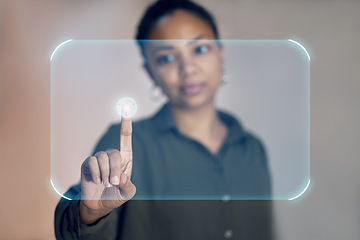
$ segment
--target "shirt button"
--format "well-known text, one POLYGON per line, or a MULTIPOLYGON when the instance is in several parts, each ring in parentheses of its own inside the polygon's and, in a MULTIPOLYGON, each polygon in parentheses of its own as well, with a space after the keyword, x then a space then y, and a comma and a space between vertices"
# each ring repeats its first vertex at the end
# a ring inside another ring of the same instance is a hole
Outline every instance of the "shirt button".
POLYGON ((223 194, 222 200, 225 204, 226 203, 230 200, 231 196, 229 194, 225 194, 224 196, 223 194))
POLYGON ((214 166, 214 170, 217 172, 221 172, 222 170, 222 164, 220 163, 216 163, 214 166))
POLYGON ((228 239, 232 238, 233 234, 233 231, 230 229, 229 229, 224 232, 224 236, 227 240, 228 239))

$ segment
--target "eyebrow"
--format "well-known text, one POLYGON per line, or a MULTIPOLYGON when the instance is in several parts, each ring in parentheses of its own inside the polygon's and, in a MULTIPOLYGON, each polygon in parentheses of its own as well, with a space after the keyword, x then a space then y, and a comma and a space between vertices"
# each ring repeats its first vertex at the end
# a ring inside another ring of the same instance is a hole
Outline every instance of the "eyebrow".
POLYGON ((202 34, 200 35, 194 39, 189 41, 188 45, 194 44, 194 43, 198 42, 198 41, 203 39, 205 36, 206 35, 202 34))
MULTIPOLYGON (((164 50, 171 50, 176 49, 173 46, 169 45, 162 45, 160 46, 154 47, 151 52, 153 54, 154 54, 159 51, 164 50)), ((207 37, 203 34, 200 35, 194 39, 191 40, 186 44, 190 45, 194 44, 199 41, 203 39, 205 37, 207 37)))
POLYGON ((160 46, 154 47, 151 51, 152 54, 154 54, 159 51, 164 50, 173 50, 174 48, 173 46, 169 45, 162 45, 160 46))

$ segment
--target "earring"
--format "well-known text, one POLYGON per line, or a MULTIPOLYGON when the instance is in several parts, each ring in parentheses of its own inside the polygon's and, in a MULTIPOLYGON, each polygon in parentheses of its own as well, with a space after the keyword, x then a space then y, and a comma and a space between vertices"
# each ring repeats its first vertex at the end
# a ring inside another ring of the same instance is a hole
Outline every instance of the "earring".
POLYGON ((221 80, 222 85, 226 85, 229 81, 229 76, 226 70, 223 70, 222 73, 222 82, 221 80))
POLYGON ((158 101, 162 99, 163 98, 163 94, 161 88, 157 85, 153 85, 150 89, 150 98, 154 101, 158 101))

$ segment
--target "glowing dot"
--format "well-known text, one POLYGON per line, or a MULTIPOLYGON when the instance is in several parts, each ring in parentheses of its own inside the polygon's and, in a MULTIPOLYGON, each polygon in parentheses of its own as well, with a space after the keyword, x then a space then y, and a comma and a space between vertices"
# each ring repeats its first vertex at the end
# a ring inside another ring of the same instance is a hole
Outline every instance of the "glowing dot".
POLYGON ((122 113, 126 114, 130 114, 132 110, 131 107, 131 105, 127 102, 125 102, 122 107, 122 113))
POLYGON ((125 97, 121 99, 120 99, 117 104, 117 110, 118 114, 122 117, 131 117, 135 115, 137 108, 136 102, 133 99, 129 97, 125 97))

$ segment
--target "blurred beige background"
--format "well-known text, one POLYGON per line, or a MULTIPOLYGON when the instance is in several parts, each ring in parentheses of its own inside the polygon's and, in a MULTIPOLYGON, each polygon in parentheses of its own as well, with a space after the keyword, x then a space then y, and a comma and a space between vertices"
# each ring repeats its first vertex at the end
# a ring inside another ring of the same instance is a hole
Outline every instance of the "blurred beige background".
MULTIPOLYGON (((292 38, 304 44, 311 56, 311 175, 312 183, 307 193, 296 201, 275 201, 275 217, 278 239, 300 240, 305 239, 360 239, 360 164, 359 157, 360 127, 360 90, 360 2, 355 0, 312 1, 278 0, 202 0, 198 0, 216 16, 223 39, 283 39, 292 38)), ((132 39, 138 20, 149 0, 128 0, 124 1, 106 0, 1 0, 0 5, 0 168, 1 193, 0 208, 0 239, 54 239, 53 228, 53 212, 59 197, 50 186, 50 93, 50 55, 57 45, 67 39, 132 39)))

